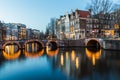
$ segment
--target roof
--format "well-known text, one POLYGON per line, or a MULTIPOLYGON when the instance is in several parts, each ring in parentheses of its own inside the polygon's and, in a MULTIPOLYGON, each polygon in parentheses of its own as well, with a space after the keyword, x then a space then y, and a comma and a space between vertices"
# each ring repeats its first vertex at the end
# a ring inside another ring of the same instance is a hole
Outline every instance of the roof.
POLYGON ((77 10, 77 12, 79 16, 79 17, 86 18, 88 18, 86 17, 91 14, 90 13, 89 11, 77 10))

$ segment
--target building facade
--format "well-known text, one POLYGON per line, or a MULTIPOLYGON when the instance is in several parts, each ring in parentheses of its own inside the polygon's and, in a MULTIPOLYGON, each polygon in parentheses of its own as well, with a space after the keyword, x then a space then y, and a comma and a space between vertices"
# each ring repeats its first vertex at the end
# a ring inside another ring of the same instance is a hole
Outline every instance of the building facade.
POLYGON ((0 41, 7 40, 19 40, 34 39, 40 39, 41 34, 42 35, 42 38, 44 34, 39 33, 41 32, 40 31, 36 29, 26 28, 26 25, 19 23, 2 23, 0 20, 0 41))
POLYGON ((2 34, 3 24, 0 20, 0 42, 2 39, 2 34))
POLYGON ((86 32, 86 24, 87 16, 90 16, 90 12, 89 11, 77 10, 79 9, 75 10, 74 13, 72 10, 70 14, 69 13, 65 13, 67 14, 63 16, 60 16, 60 18, 56 20, 56 26, 57 38, 60 39, 70 39, 77 40, 83 38, 85 38, 86 34, 85 30, 86 32))
POLYGON ((18 34, 18 38, 19 40, 23 40, 26 39, 26 25, 22 24, 17 24, 18 34))
POLYGON ((18 30, 15 24, 13 23, 4 23, 3 26, 3 31, 2 29, 3 36, 3 40, 18 40, 18 32, 17 34, 18 30))
POLYGON ((32 29, 31 28, 27 28, 26 31, 26 39, 29 39, 27 40, 32 39, 32 29))
POLYGON ((91 10, 86 11, 82 10, 80 10, 76 9, 75 11, 71 11, 70 15, 69 13, 65 13, 67 14, 63 16, 60 16, 60 18, 56 20, 56 30, 57 38, 60 39, 65 39, 78 40, 80 39, 93 37, 100 38, 100 37, 105 38, 111 38, 118 34, 117 32, 119 28, 117 27, 118 28, 114 27, 118 25, 117 24, 115 25, 114 15, 110 13, 102 13, 102 12, 98 14, 94 15, 91 14, 91 10))
POLYGON ((36 29, 33 29, 32 32, 32 38, 35 39, 40 39, 40 31, 36 29))
POLYGON ((2 28, 1 26, 2 34, 2 38, 0 39, 5 40, 17 40, 26 39, 26 26, 21 26, 24 24, 14 23, 3 23, 2 28))
POLYGON ((114 30, 115 32, 114 25, 114 19, 112 15, 110 14, 105 13, 107 14, 105 14, 101 13, 97 15, 92 15, 87 17, 86 27, 86 31, 87 33, 86 37, 104 37, 102 38, 107 37, 113 37, 114 35, 114 30))

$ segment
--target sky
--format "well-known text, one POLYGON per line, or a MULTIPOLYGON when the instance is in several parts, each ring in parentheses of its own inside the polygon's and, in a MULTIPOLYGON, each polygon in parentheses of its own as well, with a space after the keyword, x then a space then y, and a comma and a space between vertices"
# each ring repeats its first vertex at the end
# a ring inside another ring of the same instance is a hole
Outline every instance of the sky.
MULTIPOLYGON (((22 23, 26 25, 27 27, 28 28, 37 29, 41 31, 45 31, 47 25, 50 21, 50 18, 59 18, 61 14, 62 15, 66 14, 66 12, 69 12, 70 13, 72 9, 73 11, 77 9, 84 10, 86 10, 86 6, 87 6, 89 2, 90 4, 90 0, 0 0, 0 20, 5 22, 6 23, 22 23)), ((113 0, 114 3, 118 3, 120 0, 113 0)))

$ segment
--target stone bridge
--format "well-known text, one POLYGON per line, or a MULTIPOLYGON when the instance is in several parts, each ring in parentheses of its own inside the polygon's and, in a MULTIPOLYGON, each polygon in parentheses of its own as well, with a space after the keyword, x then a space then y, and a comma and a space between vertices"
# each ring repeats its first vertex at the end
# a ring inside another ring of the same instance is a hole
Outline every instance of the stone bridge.
POLYGON ((5 49, 5 46, 8 45, 17 45, 20 49, 24 49, 27 44, 32 43, 38 43, 40 46, 41 47, 43 48, 49 45, 50 44, 56 47, 58 47, 58 41, 56 40, 43 40, 34 39, 30 40, 18 40, 4 41, 0 41, 0 49, 5 49))
POLYGON ((103 46, 103 39, 99 38, 87 38, 89 39, 85 39, 81 40, 83 39, 79 40, 40 40, 36 39, 28 40, 22 40, 8 41, 0 41, 0 49, 5 49, 6 44, 7 45, 11 45, 14 44, 18 46, 20 49, 24 49, 27 44, 32 43, 37 43, 41 46, 40 47, 44 48, 45 47, 50 47, 48 46, 52 47, 51 46, 56 49, 58 47, 62 46, 66 47, 71 46, 79 47, 80 46, 93 46, 97 47, 95 46, 100 47, 102 48, 103 46))

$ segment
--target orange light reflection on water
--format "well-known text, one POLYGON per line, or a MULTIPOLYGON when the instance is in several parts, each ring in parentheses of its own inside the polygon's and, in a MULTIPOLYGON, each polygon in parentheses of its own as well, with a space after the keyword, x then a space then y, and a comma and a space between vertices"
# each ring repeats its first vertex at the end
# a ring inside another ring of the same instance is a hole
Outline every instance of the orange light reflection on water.
POLYGON ((17 52, 14 52, 15 47, 13 46, 15 45, 9 45, 11 46, 6 46, 5 49, 5 51, 3 51, 3 55, 6 59, 11 60, 12 60, 16 59, 20 56, 21 52, 19 49, 17 52))
POLYGON ((44 52, 44 49, 43 49, 40 51, 35 53, 31 53, 26 51, 24 53, 26 57, 34 58, 37 57, 42 56, 44 52))
POLYGON ((72 61, 76 60, 75 59, 75 52, 76 51, 72 50, 71 57, 72 57, 72 61))
POLYGON ((64 64, 64 58, 62 53, 60 57, 60 62, 63 67, 64 64))
POLYGON ((76 60, 75 65, 78 70, 79 67, 79 57, 76 57, 76 60))
POLYGON ((101 54, 101 48, 99 51, 95 52, 89 51, 86 47, 86 54, 89 59, 92 59, 92 64, 95 65, 96 64, 96 60, 100 58, 101 54))
POLYGON ((59 48, 53 51, 52 51, 47 48, 46 49, 47 55, 52 57, 58 54, 59 50, 59 48))

